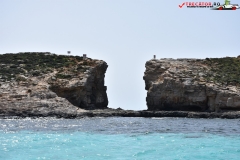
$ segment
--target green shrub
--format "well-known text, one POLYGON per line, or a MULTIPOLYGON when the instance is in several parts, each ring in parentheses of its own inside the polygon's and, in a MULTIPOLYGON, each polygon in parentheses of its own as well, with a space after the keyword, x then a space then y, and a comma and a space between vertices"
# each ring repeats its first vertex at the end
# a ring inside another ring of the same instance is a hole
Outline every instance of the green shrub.
POLYGON ((213 80, 220 83, 235 84, 240 84, 240 74, 239 76, 240 70, 240 59, 238 59, 234 57, 227 57, 223 58, 210 58, 212 59, 207 58, 206 57, 207 63, 211 68, 211 72, 212 70, 215 74, 216 72, 216 76, 210 75, 213 80), (210 62, 212 63, 209 63, 210 62))
POLYGON ((56 73, 56 78, 63 79, 69 79, 73 77, 70 75, 62 74, 58 73, 57 75, 56 73))
MULTIPOLYGON (((45 55, 45 53, 38 53, 24 52, 26 53, 10 54, 0 54, 0 64, 7 64, 5 65, 0 66, 0 73, 6 79, 10 79, 16 77, 15 75, 19 74, 24 73, 24 69, 35 76, 41 75, 39 74, 41 73, 36 73, 35 70, 39 70, 42 73, 46 73, 53 72, 54 68, 58 70, 64 67, 71 67, 75 65, 79 62, 83 60, 83 57, 75 56, 67 56, 61 55, 49 54, 45 55), (20 67, 20 64, 24 64, 24 66, 20 67)), ((86 61, 84 65, 89 65, 86 61)), ((61 76, 65 78, 70 76, 61 76)))
POLYGON ((41 75, 41 72, 38 70, 36 70, 32 72, 33 77, 34 76, 38 76, 41 75))
POLYGON ((27 79, 19 75, 16 76, 16 81, 26 81, 27 79))

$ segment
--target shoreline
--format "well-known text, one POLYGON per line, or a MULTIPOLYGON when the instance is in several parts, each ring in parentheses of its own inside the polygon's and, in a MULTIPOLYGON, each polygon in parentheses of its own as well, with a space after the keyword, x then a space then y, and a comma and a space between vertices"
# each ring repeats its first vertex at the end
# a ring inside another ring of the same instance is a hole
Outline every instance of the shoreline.
POLYGON ((190 118, 204 118, 211 119, 215 118, 228 119, 236 119, 240 118, 240 111, 236 111, 222 112, 219 113, 215 112, 202 112, 182 111, 153 111, 143 110, 139 111, 127 110, 112 109, 107 109, 87 110, 83 112, 79 112, 72 114, 73 113, 67 114, 69 113, 61 114, 53 114, 49 113, 45 114, 36 114, 32 113, 20 114, 0 114, 0 119, 12 119, 33 118, 42 118, 51 117, 56 118, 75 119, 79 119, 87 117, 141 117, 145 118, 158 117, 169 117, 190 118))

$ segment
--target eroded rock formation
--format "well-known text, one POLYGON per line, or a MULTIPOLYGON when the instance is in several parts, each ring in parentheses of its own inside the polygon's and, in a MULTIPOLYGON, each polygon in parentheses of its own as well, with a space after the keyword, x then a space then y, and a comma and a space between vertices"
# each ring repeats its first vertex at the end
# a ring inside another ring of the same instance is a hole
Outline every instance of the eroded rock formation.
MULTIPOLYGON (((107 66, 106 62, 102 61, 95 60, 88 60, 90 59, 84 61, 91 62, 91 66, 85 66, 84 69, 86 69, 82 74, 81 71, 78 75, 67 80, 65 79, 56 80, 56 78, 49 78, 48 81, 49 85, 50 83, 49 89, 56 93, 59 97, 63 97, 65 98, 74 105, 85 109, 102 109, 107 108, 108 102, 108 100, 106 92, 107 87, 105 86, 104 85, 104 79, 106 70, 108 66, 107 66)), ((83 67, 82 64, 85 62, 81 62, 77 65, 83 67)))
POLYGON ((107 108, 108 102, 106 91, 106 86, 104 86, 104 79, 106 70, 108 66, 104 61, 76 56, 66 56, 47 53, 20 53, 16 54, 6 54, 0 55, 0 114, 5 115, 10 115, 15 116, 19 115, 34 116, 45 116, 58 115, 61 117, 68 117, 75 116, 81 112, 88 112, 83 109, 100 109, 107 108))
POLYGON ((145 89, 148 90, 146 99, 148 110, 165 110, 200 111, 209 111, 214 112, 234 110, 240 110, 240 89, 239 85, 240 77, 239 73, 240 59, 233 57, 225 57, 227 58, 203 59, 153 59, 146 62, 146 70, 143 78, 145 81, 145 89))

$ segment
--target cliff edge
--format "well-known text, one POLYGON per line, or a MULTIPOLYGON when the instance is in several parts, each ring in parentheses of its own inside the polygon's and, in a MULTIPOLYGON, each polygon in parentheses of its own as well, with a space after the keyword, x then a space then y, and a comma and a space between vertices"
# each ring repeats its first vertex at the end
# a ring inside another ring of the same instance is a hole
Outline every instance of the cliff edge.
POLYGON ((106 91, 106 86, 104 86, 104 79, 106 70, 108 66, 106 62, 78 56, 70 56, 58 55, 47 52, 23 52, 25 53, 9 54, 4 54, 0 55, 0 115, 19 116, 45 116, 58 115, 62 117, 74 116, 78 114, 78 112, 85 112, 85 109, 103 109, 107 108, 108 102, 106 91))
POLYGON ((146 62, 146 71, 144 72, 145 88, 147 91, 146 103, 147 101, 148 110, 164 110, 193 111, 206 111, 213 112, 236 111, 240 111, 240 56, 236 57, 213 58, 199 59, 153 59, 146 62))

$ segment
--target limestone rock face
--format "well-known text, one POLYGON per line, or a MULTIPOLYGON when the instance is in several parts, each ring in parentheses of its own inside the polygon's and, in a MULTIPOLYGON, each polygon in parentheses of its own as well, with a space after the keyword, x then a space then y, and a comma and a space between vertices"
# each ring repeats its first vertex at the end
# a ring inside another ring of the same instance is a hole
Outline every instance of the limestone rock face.
POLYGON ((108 102, 108 100, 106 92, 107 87, 105 86, 104 85, 104 79, 106 70, 108 66, 107 66, 106 62, 100 61, 96 61, 93 63, 97 63, 93 66, 88 68, 87 69, 83 74, 78 77, 67 80, 63 80, 57 81, 51 78, 47 81, 50 85, 49 89, 56 93, 59 97, 63 97, 65 98, 74 105, 85 109, 102 109, 107 108, 108 102))
POLYGON ((233 85, 230 83, 218 83, 216 77, 220 77, 219 81, 221 80, 221 76, 218 75, 218 72, 214 72, 213 67, 203 59, 154 59, 147 61, 145 66, 146 68, 143 79, 145 80, 145 88, 147 91, 146 103, 147 101, 148 110, 165 110, 200 111, 213 111, 217 112, 219 111, 240 110, 240 91, 239 84, 233 85))
POLYGON ((77 56, 62 56, 49 53, 48 54, 38 53, 20 53, 16 54, 0 55, 0 66, 4 66, 0 70, 0 115, 18 116, 48 116, 73 117, 82 113, 87 112, 85 109, 100 109, 107 108, 108 102, 106 91, 106 86, 104 86, 104 79, 106 70, 108 66, 107 63, 101 60, 96 60, 89 58, 85 58, 77 56), (4 58, 5 63, 1 62, 4 58), (34 61, 42 61, 37 63, 34 61), (11 57, 11 61, 7 61, 10 59, 11 57))

